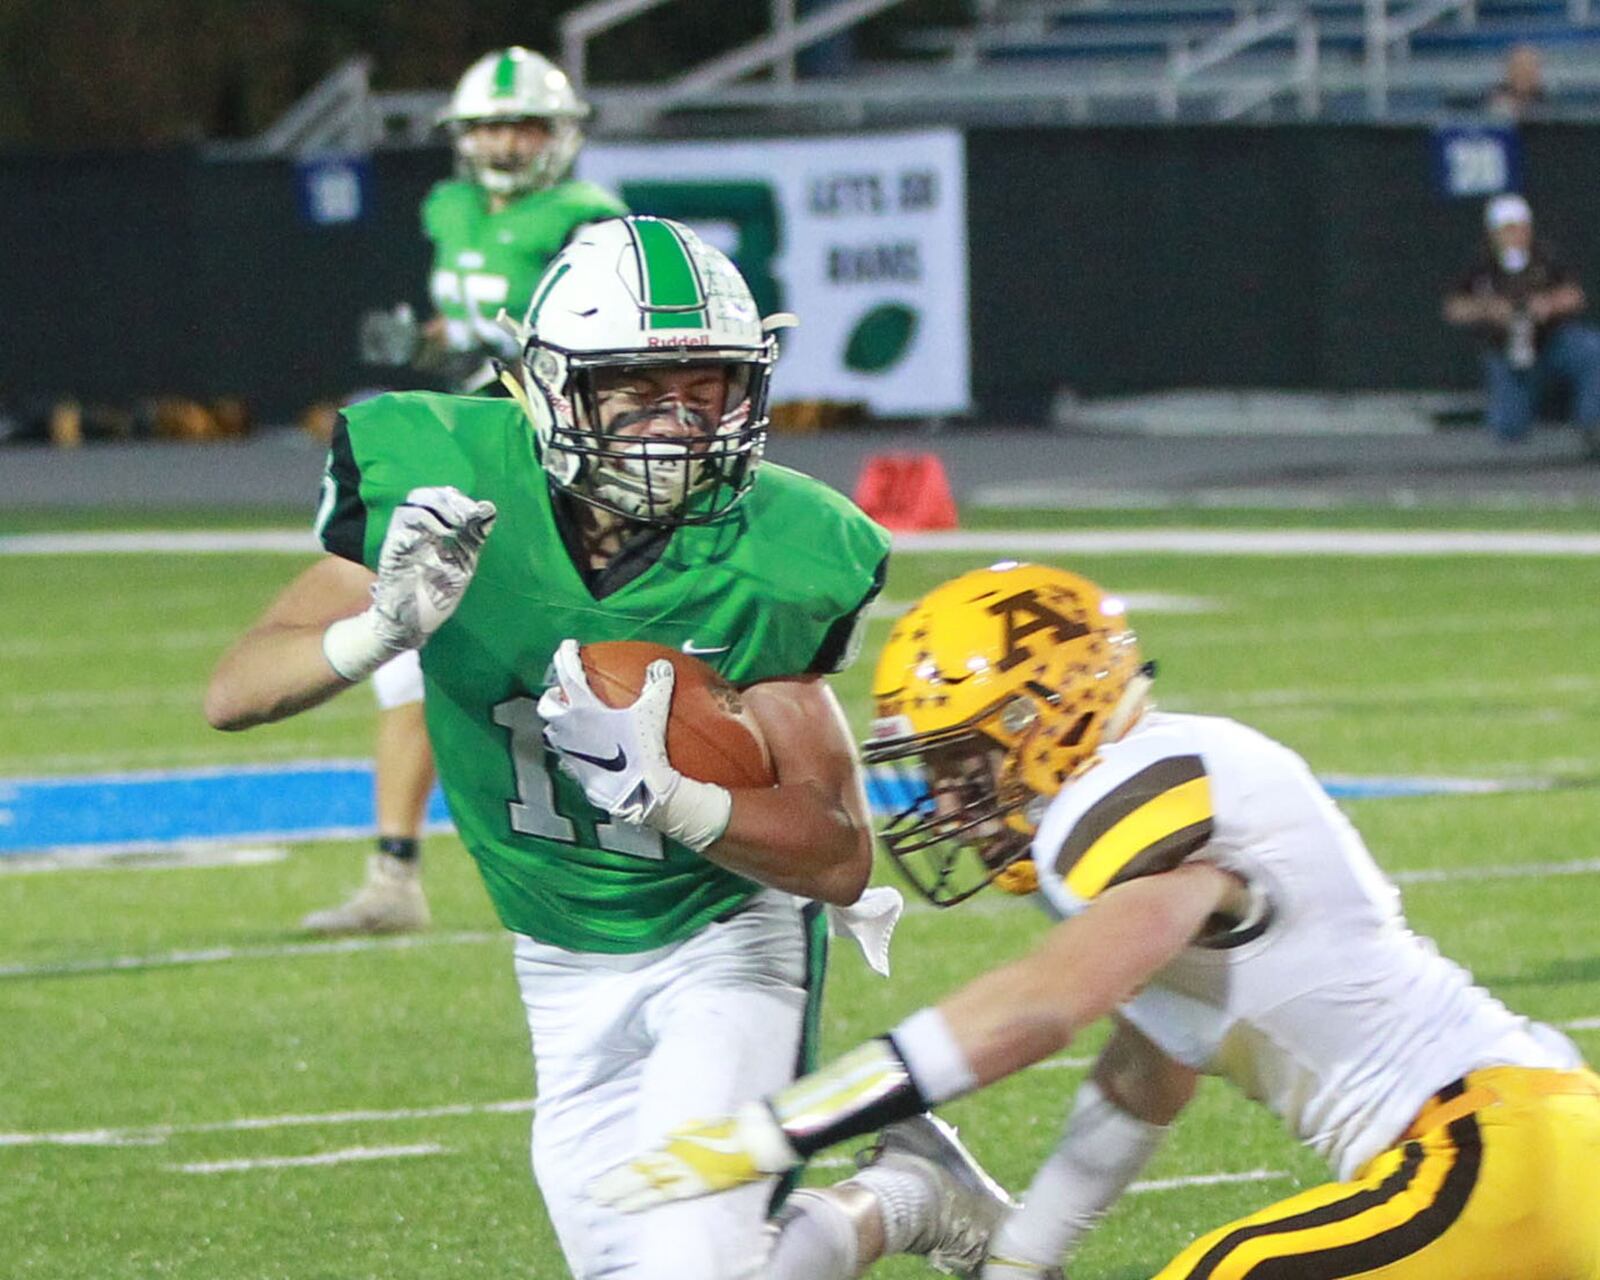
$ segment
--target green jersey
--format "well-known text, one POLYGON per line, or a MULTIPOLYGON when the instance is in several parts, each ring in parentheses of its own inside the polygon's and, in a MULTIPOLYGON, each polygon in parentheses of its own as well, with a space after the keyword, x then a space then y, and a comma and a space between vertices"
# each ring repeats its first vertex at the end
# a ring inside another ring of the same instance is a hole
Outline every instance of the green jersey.
POLYGON ((423 227, 435 250, 429 291, 435 308, 445 319, 450 350, 515 357, 515 343, 494 321, 502 307, 516 320, 525 314, 539 278, 576 228, 584 223, 626 214, 627 209, 618 199, 592 183, 568 181, 518 197, 496 213, 489 212, 488 196, 474 183, 459 180, 437 183, 422 204, 423 227))
POLYGON ((506 927, 569 950, 610 953, 637 952, 687 937, 744 902, 758 886, 647 829, 618 822, 589 805, 580 786, 558 769, 544 746, 536 706, 560 641, 648 640, 698 655, 736 684, 838 669, 849 660, 865 609, 881 585, 889 535, 843 497, 811 478, 765 463, 745 500, 717 523, 675 529, 654 564, 597 600, 566 550, 531 427, 515 400, 412 392, 384 395, 346 409, 333 443, 319 526, 325 549, 375 569, 391 513, 413 487, 447 484, 497 505, 498 518, 461 605, 421 651, 429 732, 452 816, 506 927))

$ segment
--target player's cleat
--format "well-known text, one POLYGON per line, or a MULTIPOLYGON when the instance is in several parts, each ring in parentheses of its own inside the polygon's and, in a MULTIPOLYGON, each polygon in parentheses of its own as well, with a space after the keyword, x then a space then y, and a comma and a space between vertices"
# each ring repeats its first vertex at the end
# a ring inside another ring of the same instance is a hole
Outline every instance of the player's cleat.
POLYGON ((924 1255, 932 1267, 960 1277, 976 1277, 984 1259, 989 1238, 1015 1203, 959 1141, 953 1128, 935 1116, 924 1114, 890 1125, 881 1132, 876 1143, 857 1159, 861 1168, 878 1167, 913 1174, 931 1185, 937 1207, 925 1229, 911 1243, 906 1251, 924 1255))
POLYGON ((414 860, 403 860, 377 852, 368 858, 366 880, 351 898, 340 906, 312 913, 302 920, 301 927, 308 932, 325 935, 360 934, 392 934, 423 931, 429 927, 431 917, 421 886, 419 863, 414 860))

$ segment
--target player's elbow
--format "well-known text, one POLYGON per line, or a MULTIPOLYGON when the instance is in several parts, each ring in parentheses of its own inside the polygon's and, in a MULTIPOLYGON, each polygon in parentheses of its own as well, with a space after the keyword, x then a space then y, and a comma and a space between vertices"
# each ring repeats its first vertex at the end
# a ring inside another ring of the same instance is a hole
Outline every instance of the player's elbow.
POLYGON ((253 723, 233 696, 225 681, 214 677, 206 689, 203 702, 203 713, 208 724, 214 729, 231 732, 248 728, 253 723))
POLYGON ((203 698, 203 713, 208 724, 214 729, 231 732, 247 729, 264 722, 268 717, 246 697, 240 681, 225 659, 212 675, 203 698))
POLYGON ((824 878, 822 886, 824 892, 818 895, 821 901, 838 906, 849 906, 858 901, 870 882, 871 862, 869 857, 865 860, 856 858, 832 868, 824 878))

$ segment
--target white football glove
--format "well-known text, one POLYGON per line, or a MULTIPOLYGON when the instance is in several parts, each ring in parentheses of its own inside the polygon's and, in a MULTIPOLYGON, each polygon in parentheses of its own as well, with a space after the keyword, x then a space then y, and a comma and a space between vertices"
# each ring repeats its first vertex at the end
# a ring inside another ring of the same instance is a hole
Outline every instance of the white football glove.
POLYGON ((372 604, 362 613, 333 623, 323 634, 323 651, 332 669, 344 679, 354 681, 364 678, 398 652, 421 648, 456 609, 472 579, 481 547, 492 528, 497 512, 492 502, 473 500, 450 486, 413 488, 391 518, 380 553, 377 579, 372 588, 372 604))
POLYGON ((584 672, 578 642, 568 638, 557 649, 553 664, 556 682, 544 691, 536 710, 545 723, 544 740, 559 755, 561 766, 579 782, 591 803, 621 821, 648 826, 698 852, 721 838, 731 816, 732 794, 725 788, 684 777, 668 760, 665 738, 675 677, 671 663, 661 659, 649 664, 639 698, 627 708, 610 708, 591 690, 584 672))

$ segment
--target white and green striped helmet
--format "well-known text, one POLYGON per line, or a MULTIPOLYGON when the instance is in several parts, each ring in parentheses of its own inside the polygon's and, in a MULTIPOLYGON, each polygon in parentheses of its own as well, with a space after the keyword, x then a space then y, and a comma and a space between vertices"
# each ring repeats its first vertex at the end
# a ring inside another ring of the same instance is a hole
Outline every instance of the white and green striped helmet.
POLYGON ((484 55, 463 74, 440 121, 453 132, 458 163, 464 175, 495 195, 511 196, 553 185, 567 175, 584 140, 579 123, 590 115, 590 107, 578 98, 565 74, 541 54, 516 46, 484 55), (552 131, 550 141, 529 163, 513 169, 500 168, 477 154, 471 131, 475 125, 538 119, 552 131))
POLYGON ((634 215, 594 223, 582 228, 546 271, 534 293, 523 329, 523 379, 544 468, 554 484, 592 505, 652 524, 704 523, 726 514, 752 486, 767 435, 769 382, 778 349, 774 330, 794 323, 792 315, 761 318, 747 284, 731 261, 681 223, 634 215), (596 370, 697 368, 717 365, 727 372, 728 388, 720 421, 703 423, 699 434, 682 440, 643 440, 604 430, 593 383, 596 370))

